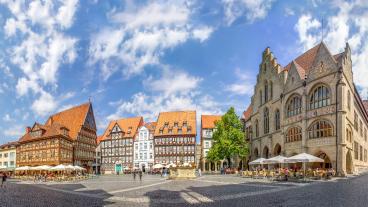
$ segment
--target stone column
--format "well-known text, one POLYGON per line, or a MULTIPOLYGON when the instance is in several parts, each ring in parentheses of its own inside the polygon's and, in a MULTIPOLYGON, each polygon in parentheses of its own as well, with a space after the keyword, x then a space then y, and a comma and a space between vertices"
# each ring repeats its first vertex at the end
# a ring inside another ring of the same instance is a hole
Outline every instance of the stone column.
POLYGON ((215 163, 215 172, 217 172, 217 160, 215 163))
POLYGON ((308 105, 308 94, 306 88, 306 87, 303 88, 302 101, 302 111, 301 115, 302 117, 302 137, 301 148, 302 152, 304 152, 308 153, 308 148, 307 144, 308 132, 307 113, 308 113, 307 109, 308 105))
POLYGON ((205 167, 205 163, 206 161, 203 157, 202 162, 202 171, 205 172, 206 171, 205 167))
POLYGON ((345 109, 347 109, 346 102, 346 92, 345 94, 346 84, 344 80, 343 81, 342 73, 338 72, 339 80, 336 85, 337 89, 336 97, 337 103, 336 102, 337 119, 334 128, 337 141, 336 151, 337 155, 335 153, 335 158, 331 158, 335 160, 336 160, 335 166, 333 166, 336 170, 337 174, 342 176, 346 175, 346 120, 346 113, 345 109))

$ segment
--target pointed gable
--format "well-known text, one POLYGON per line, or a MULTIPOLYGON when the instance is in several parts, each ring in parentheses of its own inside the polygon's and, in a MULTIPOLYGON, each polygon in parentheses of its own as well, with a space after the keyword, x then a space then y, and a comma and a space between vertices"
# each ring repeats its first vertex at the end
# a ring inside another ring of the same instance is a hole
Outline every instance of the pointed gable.
POLYGON ((202 115, 201 118, 201 125, 202 129, 211 129, 215 128, 215 123, 220 120, 221 120, 221 116, 219 115, 202 115))
MULTIPOLYGON (((82 126, 86 126, 86 120, 88 117, 88 125, 93 126, 94 124, 94 119, 92 110, 91 105, 91 103, 86 103, 66 110, 50 116, 45 125, 51 125, 54 123, 58 123, 62 125, 63 125, 70 130, 69 133, 73 140, 76 140, 79 132, 81 131, 82 127, 82 126)), ((92 130, 96 130, 96 128, 92 128, 92 130)))
POLYGON ((143 125, 143 117, 130 117, 132 118, 127 118, 116 120, 111 121, 102 136, 101 140, 105 140, 110 138, 110 133, 114 130, 116 126, 123 132, 123 138, 134 138, 137 133, 139 127, 143 125))

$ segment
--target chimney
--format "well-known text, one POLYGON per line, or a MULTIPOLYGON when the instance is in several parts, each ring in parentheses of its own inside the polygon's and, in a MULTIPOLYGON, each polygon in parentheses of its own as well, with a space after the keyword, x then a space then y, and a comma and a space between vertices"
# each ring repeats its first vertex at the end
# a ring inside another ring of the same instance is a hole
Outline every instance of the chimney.
POLYGON ((27 126, 26 129, 26 133, 32 132, 31 131, 31 127, 27 126))

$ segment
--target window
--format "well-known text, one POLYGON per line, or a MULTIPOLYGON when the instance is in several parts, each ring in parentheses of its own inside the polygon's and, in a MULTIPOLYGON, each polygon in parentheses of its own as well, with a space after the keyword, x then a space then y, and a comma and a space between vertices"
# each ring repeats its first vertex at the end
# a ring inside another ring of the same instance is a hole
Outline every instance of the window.
POLYGON ((351 143, 352 141, 352 132, 348 127, 346 130, 346 140, 351 143))
POLYGON ((301 113, 302 106, 302 102, 300 96, 294 95, 296 96, 292 96, 287 103, 287 117, 290 117, 301 113))
POLYGON ((309 138, 314 139, 312 138, 317 138, 328 137, 332 136, 332 128, 331 124, 327 121, 323 120, 321 120, 314 122, 309 128, 308 133, 309 131, 309 138))
POLYGON ((354 113, 354 127, 357 132, 358 129, 358 116, 355 110, 354 113))
POLYGON ((360 119, 359 124, 359 126, 360 136, 363 137, 363 129, 362 122, 360 119))
POLYGON ((174 127, 178 127, 178 122, 174 122, 174 127))
POLYGON ((264 134, 270 133, 269 132, 269 112, 268 108, 265 108, 264 111, 264 134))
POLYGON ((209 142, 207 140, 205 143, 205 148, 209 148, 209 142))
POLYGON ((330 105, 330 93, 328 88, 324 86, 318 86, 318 87, 314 89, 310 96, 309 109, 315 109, 320 108, 325 106, 330 105))
POLYGON ((172 134, 173 130, 172 128, 169 128, 168 131, 169 134, 172 134))
POLYGON ((257 119, 255 122, 255 136, 258 137, 259 135, 259 124, 257 119))
POLYGON ((271 80, 270 82, 270 100, 272 100, 273 96, 273 84, 271 80))
POLYGON ((293 142, 302 140, 302 135, 301 128, 299 127, 292 127, 287 130, 286 138, 286 142, 293 142))
POLYGON ((267 81, 265 81, 264 90, 265 99, 264 97, 265 102, 269 101, 268 100, 268 85, 267 81))
POLYGON ((364 128, 364 140, 367 141, 367 128, 364 128))
POLYGON ((280 128, 280 111, 277 109, 275 113, 275 130, 279 130, 280 128))
POLYGON ((260 96, 260 105, 262 105, 262 101, 263 97, 262 90, 260 92, 259 98, 260 96))
POLYGON ((360 149, 359 147, 360 151, 359 149, 360 154, 359 152, 360 156, 360 161, 363 161, 363 148, 360 144, 360 149))
POLYGON ((348 108, 350 111, 351 107, 351 94, 349 90, 348 89, 347 102, 348 108))
POLYGON ((187 128, 187 132, 190 133, 192 129, 191 130, 191 126, 188 126, 187 128))
POLYGON ((355 140, 354 145, 354 159, 358 159, 359 157, 358 158, 359 154, 358 149, 359 151, 358 146, 358 144, 355 140))
POLYGON ((364 149, 364 162, 367 162, 367 149, 364 149))
POLYGON ((187 127, 187 121, 184 121, 183 123, 183 127, 187 127))

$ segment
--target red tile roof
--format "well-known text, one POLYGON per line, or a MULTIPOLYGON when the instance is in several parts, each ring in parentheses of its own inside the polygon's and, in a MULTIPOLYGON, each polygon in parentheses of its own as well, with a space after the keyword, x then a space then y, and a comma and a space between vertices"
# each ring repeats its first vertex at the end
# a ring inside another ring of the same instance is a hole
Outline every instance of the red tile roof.
POLYGON ((97 144, 98 145, 102 140, 103 139, 103 135, 99 135, 101 136, 98 136, 96 140, 97 144))
POLYGON ((201 118, 201 125, 202 129, 211 129, 215 128, 215 123, 220 120, 221 120, 221 116, 219 115, 202 115, 201 118))
POLYGON ((132 118, 127 118, 111 121, 102 136, 101 141, 103 140, 110 139, 110 135, 111 131, 116 124, 120 127, 119 128, 123 131, 123 138, 134 138, 137 133, 139 127, 143 125, 143 117, 130 117, 132 118))
POLYGON ((53 137, 58 136, 62 136, 72 140, 72 139, 70 136, 70 131, 69 131, 69 135, 67 136, 64 135, 62 130, 65 129, 69 130, 68 128, 58 123, 54 123, 47 125, 42 125, 38 123, 35 123, 32 128, 30 132, 28 132, 19 139, 19 143, 21 143, 36 140, 40 139, 53 137), (42 132, 41 136, 39 136, 35 137, 31 135, 31 132, 37 131, 39 130, 43 131, 42 132))
POLYGON ((69 133, 70 137, 74 140, 76 140, 77 136, 81 129, 83 124, 84 124, 88 112, 91 106, 91 103, 87 103, 80 105, 63 111, 53 115, 49 117, 50 118, 46 121, 45 125, 50 125, 53 123, 58 123, 65 126, 70 130, 69 133))
POLYGON ((150 132, 151 133, 153 134, 155 130, 157 123, 158 122, 147 122, 149 123, 145 123, 144 125, 150 132))
POLYGON ((247 109, 243 112, 243 117, 246 122, 251 116, 253 112, 252 110, 252 106, 250 104, 247 109))
POLYGON ((0 145, 0 149, 7 148, 12 146, 16 146, 20 143, 17 141, 12 141, 14 142, 9 142, 2 145, 0 145))
POLYGON ((196 135, 196 111, 177 111, 173 112, 161 112, 159 115, 154 135, 155 136, 180 135, 196 135), (183 126, 186 121, 187 127, 183 126), (179 131, 180 129, 181 127, 181 132, 179 131), (171 131, 168 130, 171 129, 171 131), (175 125, 177 124, 178 126, 175 125))

